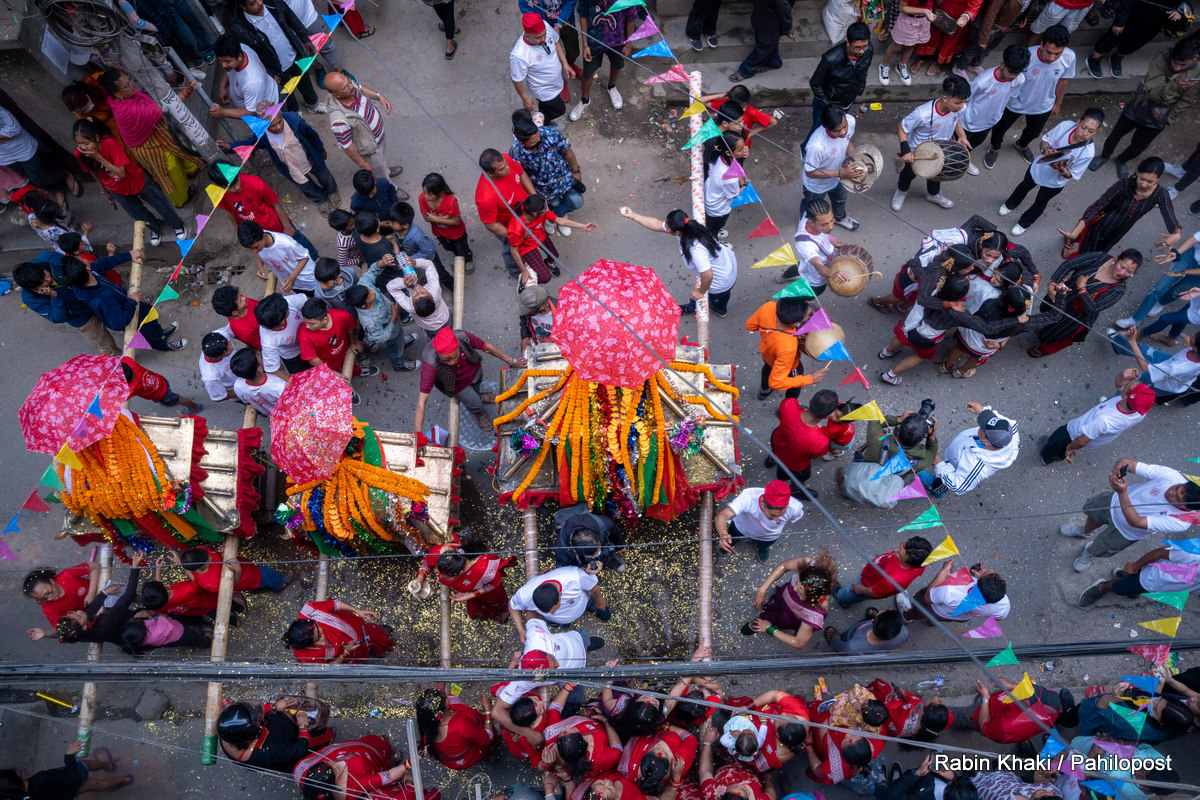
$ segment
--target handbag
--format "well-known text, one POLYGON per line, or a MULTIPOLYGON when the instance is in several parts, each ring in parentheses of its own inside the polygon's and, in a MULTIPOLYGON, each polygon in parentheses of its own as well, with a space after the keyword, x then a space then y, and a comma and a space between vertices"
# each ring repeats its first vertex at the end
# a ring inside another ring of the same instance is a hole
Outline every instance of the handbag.
POLYGON ((931 23, 947 35, 952 35, 960 30, 956 18, 952 17, 940 8, 935 11, 935 18, 931 23))
POLYGON ((1168 117, 1173 106, 1167 103, 1159 103, 1151 99, 1143 84, 1140 84, 1133 100, 1126 105, 1122 113, 1137 125, 1154 129, 1161 129, 1166 127, 1168 117))

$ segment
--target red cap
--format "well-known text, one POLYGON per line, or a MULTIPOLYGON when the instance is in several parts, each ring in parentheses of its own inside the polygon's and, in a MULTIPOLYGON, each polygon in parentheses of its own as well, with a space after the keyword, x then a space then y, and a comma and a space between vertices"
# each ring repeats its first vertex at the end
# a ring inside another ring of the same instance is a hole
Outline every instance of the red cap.
POLYGON ((533 650, 524 654, 520 662, 521 669, 548 669, 552 667, 548 654, 543 651, 537 650, 533 650))
POLYGON ((525 32, 529 34, 538 34, 543 33, 546 29, 546 24, 540 15, 534 12, 530 12, 522 15, 521 20, 522 26, 525 32))
POLYGON ((1146 414, 1153 405, 1156 398, 1155 392, 1148 386, 1139 382, 1130 391, 1127 403, 1132 410, 1139 414, 1146 414))
POLYGON ((770 482, 765 486, 762 498, 765 503, 776 508, 786 508, 789 504, 791 497, 791 492, 787 483, 781 480, 775 480, 770 482))
POLYGON ((454 353, 459 349, 459 342, 452 329, 448 326, 438 331, 432 342, 435 350, 440 354, 447 355, 454 353))

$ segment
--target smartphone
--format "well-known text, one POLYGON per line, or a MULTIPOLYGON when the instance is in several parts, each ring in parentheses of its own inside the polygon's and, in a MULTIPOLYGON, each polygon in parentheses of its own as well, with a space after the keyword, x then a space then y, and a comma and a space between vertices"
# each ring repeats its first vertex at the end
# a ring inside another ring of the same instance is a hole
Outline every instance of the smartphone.
POLYGON ((1123 465, 1118 469, 1118 474, 1121 479, 1123 479, 1126 477, 1128 469, 1128 465, 1123 465))

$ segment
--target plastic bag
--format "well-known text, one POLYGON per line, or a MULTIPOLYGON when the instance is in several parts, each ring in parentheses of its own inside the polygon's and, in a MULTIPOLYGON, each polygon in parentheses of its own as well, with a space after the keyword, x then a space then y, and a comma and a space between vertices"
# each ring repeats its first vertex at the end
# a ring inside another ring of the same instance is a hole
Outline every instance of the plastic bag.
POLYGON ((850 25, 857 21, 859 17, 859 7, 858 0, 828 0, 822 12, 824 26, 831 43, 835 44, 844 41, 846 33, 850 25))

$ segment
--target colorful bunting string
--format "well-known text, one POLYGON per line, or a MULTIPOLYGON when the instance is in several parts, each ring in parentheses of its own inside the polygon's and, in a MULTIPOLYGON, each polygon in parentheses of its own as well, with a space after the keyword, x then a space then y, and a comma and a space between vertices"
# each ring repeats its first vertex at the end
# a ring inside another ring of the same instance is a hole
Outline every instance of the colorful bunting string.
POLYGON ((717 137, 721 135, 714 121, 710 119, 705 121, 701 128, 688 141, 681 149, 688 150, 708 139, 717 137))
POLYGON ((1182 618, 1179 616, 1137 623, 1142 627, 1173 637, 1175 637, 1182 618))
POLYGON ((1019 663, 1012 644, 1010 642, 1003 650, 987 662, 986 666, 990 667, 1010 665, 1017 665, 1019 663))
POLYGON ((929 496, 921 480, 918 478, 900 490, 889 499, 889 502, 896 502, 907 499, 928 498, 929 496))
POLYGON ((748 239, 772 236, 780 236, 780 232, 769 215, 766 219, 747 236, 748 239))
MULTIPOLYGON (((792 248, 790 244, 784 244, 753 265, 751 269, 787 265, 796 265, 797 261, 792 248)), ((800 294, 795 292, 784 294, 787 290, 792 288, 791 285, 775 295, 776 299, 785 296, 815 296, 806 280, 803 285, 807 290, 807 294, 800 294)))
POLYGON ((941 543, 931 551, 929 556, 924 560, 921 566, 924 567, 954 555, 960 554, 951 536, 947 535, 941 543))
POLYGON ((1004 635, 1002 629, 993 614, 987 618, 982 624, 962 634, 963 638, 977 639, 996 638, 1004 635))
POLYGON ((646 57, 662 57, 674 59, 675 57, 666 40, 664 39, 631 55, 636 59, 646 57))
MULTIPOLYGON (((659 34, 660 30, 651 16, 647 15, 645 19, 626 40, 626 43, 659 34)), ((701 105, 701 111, 705 108, 701 105)), ((689 114, 683 116, 691 116, 689 114)))
POLYGON ((840 382, 839 382, 838 386, 843 386, 855 383, 861 383, 867 390, 871 389, 865 377, 860 368, 856 367, 853 372, 840 382))
POLYGON ((795 331, 795 335, 801 335, 813 332, 832 328, 833 324, 827 313, 824 309, 820 309, 813 313, 810 317, 802 326, 795 331))
POLYGON ((923 513, 911 522, 899 529, 899 532, 910 530, 916 530, 934 527, 943 525, 936 507, 931 505, 930 509, 923 513))
POLYGON ((753 203, 761 203, 761 199, 752 183, 747 183, 740 193, 733 200, 730 207, 734 208, 753 203))
POLYGON ((841 421, 873 420, 882 422, 885 421, 876 401, 873 400, 851 412, 840 417, 841 421))

